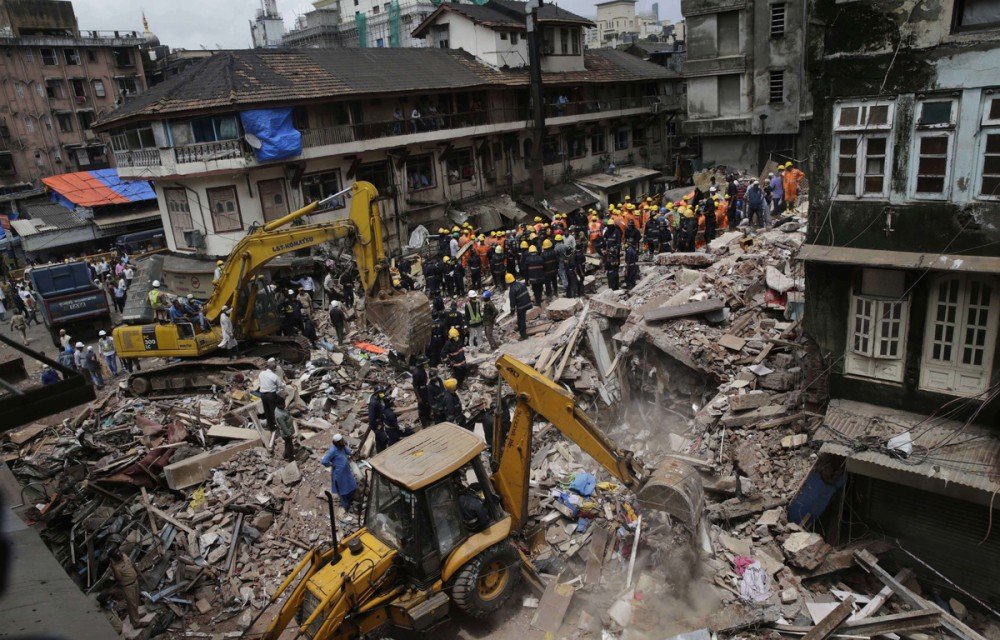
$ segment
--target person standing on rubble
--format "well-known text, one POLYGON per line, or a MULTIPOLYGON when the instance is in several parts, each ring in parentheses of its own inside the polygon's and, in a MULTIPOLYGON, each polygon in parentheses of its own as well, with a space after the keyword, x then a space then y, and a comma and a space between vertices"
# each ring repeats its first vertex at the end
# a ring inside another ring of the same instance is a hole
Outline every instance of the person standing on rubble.
POLYGON ((455 378, 449 378, 443 381, 443 391, 437 398, 438 404, 435 411, 442 421, 448 421, 465 428, 469 428, 466 424, 463 407, 460 398, 456 392, 460 382, 455 378))
POLYGON ((452 327, 448 333, 448 339, 442 351, 442 358, 450 367, 453 377, 457 380, 459 385, 463 383, 467 375, 467 367, 465 354, 460 332, 456 328, 452 327))
POLYGON ((282 407, 275 408, 275 420, 279 433, 283 440, 284 448, 284 459, 292 462, 295 458, 295 450, 294 437, 295 429, 294 420, 291 415, 282 407))
POLYGON ((339 279, 344 302, 347 307, 353 307, 355 302, 354 284, 357 277, 357 271, 352 263, 344 272, 339 279))
POLYGON ((221 339, 218 347, 226 350, 231 360, 237 356, 238 344, 235 338, 233 324, 230 317, 231 309, 227 304, 221 310, 219 318, 221 334, 221 339))
POLYGON ((631 290, 635 285, 639 274, 638 261, 638 253, 634 244, 630 242, 626 247, 625 256, 625 290, 631 290))
POLYGON ((101 365, 96 353, 94 351, 92 346, 87 346, 84 358, 84 368, 89 375, 94 385, 101 390, 104 386, 104 380, 101 371, 101 365))
POLYGON ((545 238, 542 244, 542 256, 545 279, 544 287, 547 298, 551 301, 558 293, 559 258, 551 239, 545 238))
POLYGON ((432 321, 430 339, 425 354, 429 362, 430 366, 435 367, 440 363, 440 358, 446 337, 447 333, 447 328, 442 312, 432 312, 432 321))
POLYGON ((105 361, 110 372, 113 377, 117 377, 118 373, 118 367, 116 351, 113 340, 105 330, 100 330, 99 335, 98 346, 100 354, 105 361))
POLYGON ((504 248, 501 244, 497 244, 489 253, 489 261, 492 278, 492 282, 494 287, 502 289, 506 287, 503 277, 505 272, 505 259, 504 248))
POLYGON ((534 302, 536 306, 541 306, 543 302, 543 290, 546 280, 543 255, 539 254, 536 246, 533 244, 528 247, 528 251, 524 261, 523 269, 526 278, 531 286, 534 302))
POLYGON ((532 307, 531 299, 526 286, 523 281, 517 280, 513 274, 507 273, 505 277, 506 281, 509 286, 508 291, 510 306, 516 313, 517 323, 520 339, 523 340, 528 339, 526 314, 532 307))
POLYGON ((492 293, 489 291, 484 291, 482 297, 483 302, 482 307, 483 327, 487 342, 492 350, 497 349, 497 344, 494 332, 497 318, 499 314, 497 309, 492 299, 492 293))
POLYGON ((346 329, 346 316, 342 304, 339 300, 331 299, 329 309, 329 315, 331 323, 336 333, 337 337, 338 345, 342 345, 344 341, 346 329))
MULTIPOLYGON (((465 318, 465 322, 468 327, 468 341, 469 347, 478 349, 482 347, 485 341, 485 337, 483 325, 484 321, 482 304, 479 299, 477 291, 473 289, 469 291, 464 310, 465 318)), ((479 259, 478 258, 472 262, 474 263, 479 259)))
POLYGON ((332 445, 320 461, 323 466, 330 468, 331 478, 331 492, 338 495, 341 507, 346 513, 344 520, 349 523, 354 518, 349 514, 356 492, 357 484, 350 466, 351 451, 344 440, 342 434, 336 432, 332 439, 332 445))
POLYGON ((86 371, 85 364, 86 356, 84 343, 79 341, 75 343, 75 349, 73 355, 73 366, 82 376, 86 371))
POLYGON ((397 417, 391 406, 392 399, 388 392, 388 386, 383 384, 377 384, 369 400, 368 413, 369 430, 375 434, 375 443, 376 451, 380 452, 399 441, 403 434, 400 429, 397 417))
POLYGON ((268 359, 263 370, 259 373, 258 380, 259 391, 268 428, 272 431, 276 431, 275 410, 279 405, 280 400, 279 396, 284 392, 285 385, 281 378, 276 372, 277 363, 274 357, 268 359))
POLYGON ((419 420, 422 426, 426 427, 431 425, 431 399, 428 376, 426 368, 427 360, 426 356, 421 355, 417 357, 411 373, 412 382, 417 402, 419 420))

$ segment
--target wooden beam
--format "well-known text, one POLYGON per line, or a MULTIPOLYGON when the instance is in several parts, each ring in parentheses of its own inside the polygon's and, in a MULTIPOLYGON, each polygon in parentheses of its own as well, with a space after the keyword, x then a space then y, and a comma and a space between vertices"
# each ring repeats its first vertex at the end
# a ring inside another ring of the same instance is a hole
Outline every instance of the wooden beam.
MULTIPOLYGON (((888 586, 884 586, 872 600, 867 603, 854 617, 853 620, 859 620, 871 617, 880 609, 893 594, 892 589, 888 586)), ((912 570, 905 568, 895 575, 894 579, 901 584, 912 578, 913 574, 912 570)))
MULTIPOLYGON (((850 638, 869 637, 897 632, 902 632, 929 628, 937 626, 941 623, 941 613, 930 609, 922 609, 902 613, 857 620, 846 621, 839 625, 828 638, 850 638)), ((807 635, 820 627, 799 626, 774 623, 770 626, 781 633, 796 635, 807 635)))
POLYGON ((725 307, 724 301, 720 299, 712 298, 706 300, 671 306, 665 306, 654 309, 648 310, 644 313, 644 318, 646 322, 651 322, 702 314, 720 310, 725 307))
POLYGON ((567 343, 561 360, 552 379, 557 382, 561 377, 570 357, 575 347, 577 340, 586 321, 589 310, 589 300, 584 306, 583 310, 579 317, 579 320, 567 343))
POLYGON ((892 576, 884 569, 878 565, 877 558, 867 551, 861 550, 855 552, 854 556, 857 562, 867 571, 872 574, 889 587, 907 604, 914 609, 923 609, 928 608, 941 613, 941 625, 962 640, 986 640, 985 638, 931 601, 925 600, 910 590, 892 576))
POLYGON ((853 613, 854 596, 849 596, 835 608, 816 625, 804 636, 804 640, 824 640, 830 637, 839 626, 853 613))

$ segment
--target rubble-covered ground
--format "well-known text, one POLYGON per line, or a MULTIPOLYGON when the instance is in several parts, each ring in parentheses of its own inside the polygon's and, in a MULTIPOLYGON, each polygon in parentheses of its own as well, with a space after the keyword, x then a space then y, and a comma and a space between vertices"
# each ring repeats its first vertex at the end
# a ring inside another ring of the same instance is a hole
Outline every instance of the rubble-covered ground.
MULTIPOLYGON (((607 290, 600 270, 587 278, 585 299, 558 299, 530 313, 529 340, 516 342, 506 296, 499 296, 501 349, 468 353, 474 372, 460 393, 468 416, 490 403, 498 380, 494 361, 507 352, 563 383, 615 443, 652 468, 670 455, 690 463, 701 475, 707 497, 702 530, 691 533, 662 514, 642 510, 635 497, 547 423, 537 422, 532 461, 530 520, 519 541, 547 585, 542 594, 526 585, 493 621, 473 621, 458 614, 443 633, 457 637, 496 637, 645 638, 778 635, 773 624, 811 628, 851 595, 856 614, 883 586, 856 568, 853 548, 833 550, 819 534, 787 521, 787 507, 817 459, 809 439, 822 420, 825 395, 824 362, 799 327, 804 281, 794 257, 804 238, 804 219, 794 218, 767 232, 744 230, 722 234, 700 253, 651 256, 643 265, 641 282, 630 292, 607 290)), ((223 638, 261 631, 275 610, 270 597, 308 550, 330 538, 325 492, 330 478, 319 462, 334 432, 344 433, 362 461, 371 451, 371 437, 365 443, 367 399, 376 382, 390 382, 401 422, 416 427, 416 403, 408 376, 389 361, 383 337, 355 322, 347 346, 324 345, 305 366, 282 369, 293 388, 287 406, 297 420, 297 458, 285 463, 281 440, 263 428, 254 392, 257 376, 224 372, 213 395, 135 398, 120 389, 83 409, 6 433, 3 456, 25 488, 28 518, 38 525, 48 545, 85 592, 95 595, 125 638, 223 638), (133 566, 138 576, 138 594, 119 587, 133 566)), ((361 514, 337 511, 342 533, 356 529, 361 514)), ((899 598, 889 598, 882 613, 908 611, 899 598)), ((966 610, 967 622, 982 629, 985 619, 966 610)), ((330 339, 323 313, 317 312, 318 330, 330 339)), ((885 543, 874 539, 867 547, 878 553, 885 543)), ((942 633, 933 626, 922 631, 927 638, 942 633)))

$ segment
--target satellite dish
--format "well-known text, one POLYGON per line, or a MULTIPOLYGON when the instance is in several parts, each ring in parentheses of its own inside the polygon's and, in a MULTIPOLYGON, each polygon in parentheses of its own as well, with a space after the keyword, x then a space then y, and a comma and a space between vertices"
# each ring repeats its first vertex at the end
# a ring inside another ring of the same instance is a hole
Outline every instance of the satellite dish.
POLYGON ((257 150, 261 149, 262 143, 259 138, 255 135, 251 133, 247 133, 243 136, 246 142, 252 149, 257 150))

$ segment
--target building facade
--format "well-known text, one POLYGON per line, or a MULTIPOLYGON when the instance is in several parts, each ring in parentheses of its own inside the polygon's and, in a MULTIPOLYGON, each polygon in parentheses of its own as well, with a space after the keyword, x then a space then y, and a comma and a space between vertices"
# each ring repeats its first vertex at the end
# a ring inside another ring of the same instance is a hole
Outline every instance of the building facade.
POLYGON ((283 19, 276 6, 276 0, 261 0, 261 5, 256 14, 255 18, 250 23, 251 36, 253 48, 271 48, 281 46, 283 37, 286 32, 283 19))
POLYGON ((145 43, 145 35, 134 31, 80 31, 70 2, 51 0, 0 0, 0 189, 29 185, 37 186, 40 178, 54 174, 109 167, 110 163, 104 144, 90 127, 94 121, 146 90, 140 49, 145 43))
POLYGON ((639 39, 640 22, 636 14, 636 0, 611 0, 596 4, 596 11, 597 47, 616 47, 622 44, 627 44, 639 39))
POLYGON ((805 27, 808 16, 808 3, 804 0, 769 1, 759 0, 682 0, 681 7, 685 20, 687 58, 685 64, 687 84, 688 114, 684 132, 702 137, 703 161, 756 172, 764 167, 769 158, 777 162, 792 160, 801 164, 807 160, 812 104, 805 64, 805 27))
MULTIPOLYGON (((1000 17, 994 5, 933 0, 913 6, 882 0, 855 1, 847 13, 836 0, 816 1, 809 40, 818 44, 812 58, 815 115, 807 243, 803 248, 807 293, 804 326, 826 357, 831 407, 826 416, 821 453, 832 457, 827 467, 846 469, 846 485, 836 511, 845 514, 831 527, 843 540, 857 537, 861 530, 878 531, 955 583, 995 603, 1000 595, 994 572, 981 570, 1000 559, 1000 534, 988 524, 1000 515, 992 498, 1000 489, 996 467, 1000 458, 1000 351, 997 336, 1000 319, 1000 65, 1000 17)), ((926 574, 925 566, 903 556, 900 561, 926 574)))
POLYGON ((437 5, 427 0, 392 0, 385 2, 374 0, 319 0, 313 3, 314 9, 298 17, 295 28, 283 36, 282 46, 297 48, 362 47, 372 48, 395 47, 409 48, 425 46, 424 39, 411 36, 412 30, 434 11, 437 5))
MULTIPOLYGON (((612 161, 620 165, 661 163, 665 115, 653 107, 670 72, 614 50, 587 51, 581 58, 582 70, 545 73, 548 134, 540 151, 531 147, 527 69, 499 70, 458 49, 424 48, 220 52, 103 120, 98 126, 111 138, 120 175, 149 178, 154 182, 170 249, 225 255, 251 225, 273 220, 311 201, 333 194, 357 180, 369 180, 379 189, 391 248, 397 248, 417 225, 447 220, 461 205, 486 197, 510 194, 527 181, 533 153, 542 153, 546 183, 565 183, 574 175, 601 171, 612 161), (293 107, 292 124, 301 134, 301 153, 279 162, 260 162, 243 139, 240 111, 266 107, 293 107)), ((316 222, 340 218, 346 214, 343 200, 311 218, 316 222)))

